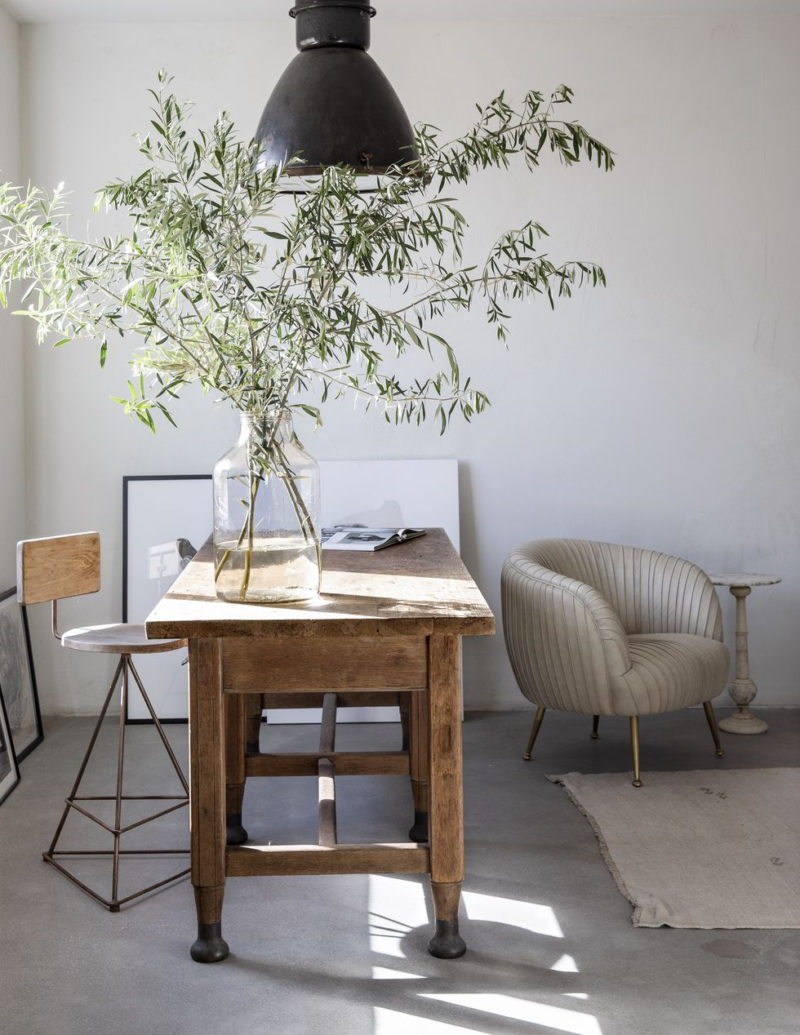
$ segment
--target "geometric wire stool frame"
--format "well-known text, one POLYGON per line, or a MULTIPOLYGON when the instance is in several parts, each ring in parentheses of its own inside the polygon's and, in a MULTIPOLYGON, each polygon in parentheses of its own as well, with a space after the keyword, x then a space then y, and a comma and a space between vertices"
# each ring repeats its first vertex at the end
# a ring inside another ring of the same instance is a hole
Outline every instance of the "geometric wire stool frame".
POLYGON ((188 805, 189 787, 129 654, 122 653, 72 790, 66 800, 62 816, 48 850, 43 853, 43 860, 53 866, 83 891, 112 912, 119 912, 120 906, 148 893, 185 877, 191 872, 189 867, 131 894, 119 899, 119 869, 121 856, 188 855, 189 849, 151 849, 123 850, 120 843, 123 834, 188 805), (125 743, 125 723, 129 672, 133 675, 163 745, 184 790, 185 795, 124 795, 123 790, 123 774, 125 743), (121 680, 121 694, 116 789, 114 795, 96 796, 79 796, 78 791, 120 676, 121 680), (113 836, 113 849, 101 850, 57 850, 56 846, 68 816, 72 809, 101 826, 113 836), (111 898, 106 898, 80 880, 57 860, 56 856, 112 856, 111 898), (174 803, 145 818, 121 827, 123 801, 169 801, 174 803), (115 801, 115 819, 112 827, 79 803, 92 801, 115 801))

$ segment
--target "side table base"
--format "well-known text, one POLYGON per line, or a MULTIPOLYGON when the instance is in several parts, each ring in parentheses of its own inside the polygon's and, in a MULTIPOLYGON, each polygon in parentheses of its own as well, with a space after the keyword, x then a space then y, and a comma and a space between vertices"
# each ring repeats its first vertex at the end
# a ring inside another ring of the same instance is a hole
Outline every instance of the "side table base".
POLYGON ((751 735, 765 733, 768 728, 768 724, 754 715, 748 709, 744 708, 718 722, 719 728, 727 733, 751 735))

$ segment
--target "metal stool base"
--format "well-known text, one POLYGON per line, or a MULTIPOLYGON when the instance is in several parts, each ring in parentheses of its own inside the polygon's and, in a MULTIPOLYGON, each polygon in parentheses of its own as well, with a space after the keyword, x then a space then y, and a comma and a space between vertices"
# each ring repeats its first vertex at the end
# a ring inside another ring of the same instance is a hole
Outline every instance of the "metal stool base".
MULTIPOLYGON (((42 858, 93 899, 111 912, 119 912, 120 907, 149 893, 183 879, 191 872, 189 867, 177 873, 122 898, 107 899, 79 879, 56 859, 54 855, 72 855, 86 858, 97 855, 113 855, 113 851, 83 852, 67 852, 63 851, 52 854, 47 852, 43 853, 42 858)), ((119 856, 134 854, 152 855, 159 854, 188 854, 188 850, 178 849, 174 850, 165 850, 137 852, 120 851, 119 856)))
POLYGON ((121 849, 121 835, 189 805, 188 784, 129 654, 122 654, 72 789, 65 801, 65 807, 51 844, 41 857, 97 902, 112 912, 118 912, 121 906, 187 876, 191 872, 189 867, 123 897, 119 897, 119 867, 121 856, 154 857, 165 855, 188 855, 190 849, 121 849), (124 795, 123 788, 125 737, 125 719, 129 674, 133 675, 160 739, 184 791, 184 795, 124 795), (118 752, 115 795, 78 796, 79 789, 118 682, 121 686, 118 752), (113 849, 57 849, 57 844, 71 809, 91 820, 113 836, 113 849), (79 879, 56 858, 64 856, 76 858, 108 857, 112 859, 111 895, 107 898, 79 879), (122 803, 131 801, 159 801, 172 803, 156 812, 122 827, 122 803), (114 824, 110 825, 80 803, 93 801, 112 801, 116 804, 114 824))

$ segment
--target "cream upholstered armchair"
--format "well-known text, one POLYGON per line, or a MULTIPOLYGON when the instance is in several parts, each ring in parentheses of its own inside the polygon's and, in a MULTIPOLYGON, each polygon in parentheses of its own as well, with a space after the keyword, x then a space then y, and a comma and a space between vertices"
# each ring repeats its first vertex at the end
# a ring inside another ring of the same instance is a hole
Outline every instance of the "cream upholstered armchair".
POLYGON ((729 654, 722 642, 721 608, 714 588, 705 572, 687 560, 644 549, 583 540, 551 539, 522 544, 511 551, 504 564, 501 580, 504 633, 510 662, 522 694, 538 707, 524 758, 529 757, 547 707, 594 716, 592 737, 596 737, 599 715, 630 717, 635 787, 640 786, 638 717, 703 704, 718 756, 722 754, 716 722, 710 702, 724 687, 728 678, 729 654))

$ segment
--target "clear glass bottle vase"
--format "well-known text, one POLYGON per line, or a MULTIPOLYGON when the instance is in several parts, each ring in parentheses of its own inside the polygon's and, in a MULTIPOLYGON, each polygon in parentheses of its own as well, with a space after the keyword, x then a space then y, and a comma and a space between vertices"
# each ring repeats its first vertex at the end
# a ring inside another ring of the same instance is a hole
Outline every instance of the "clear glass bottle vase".
POLYGON ((286 409, 274 409, 260 415, 242 413, 239 441, 216 463, 213 474, 215 579, 217 597, 232 601, 269 603, 313 598, 319 591, 321 560, 319 533, 319 469, 315 460, 306 453, 293 433, 291 413, 286 409))

